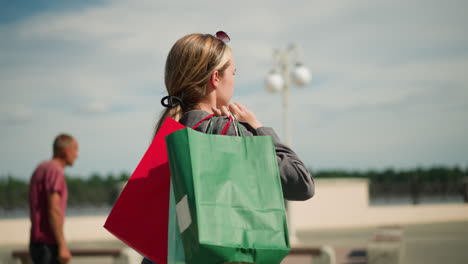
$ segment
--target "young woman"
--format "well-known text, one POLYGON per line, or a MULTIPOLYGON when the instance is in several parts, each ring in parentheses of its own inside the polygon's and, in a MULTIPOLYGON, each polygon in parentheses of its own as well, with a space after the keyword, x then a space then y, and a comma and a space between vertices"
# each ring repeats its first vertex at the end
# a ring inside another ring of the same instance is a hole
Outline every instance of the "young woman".
MULTIPOLYGON (((245 135, 251 136, 262 135, 269 135, 273 137, 279 166, 284 197, 288 200, 306 200, 312 197, 314 193, 314 182, 307 168, 294 152, 287 146, 281 143, 278 137, 272 128, 263 126, 251 111, 239 103, 230 103, 234 89, 236 68, 232 52, 226 42, 229 38, 225 32, 219 32, 215 35, 207 34, 191 34, 183 37, 174 44, 167 57, 165 69, 165 82, 168 95, 162 100, 162 104, 166 107, 157 125, 157 130, 168 115, 187 127, 191 127, 210 114, 214 114, 218 116, 212 121, 214 126, 214 133, 220 133, 228 121, 229 110, 240 121, 245 135)), ((195 129, 204 133, 207 129, 208 121, 204 121, 195 129)), ((232 125, 226 135, 236 135, 232 125)))
MULTIPOLYGON (((307 168, 294 152, 287 146, 281 143, 278 137, 272 128, 263 126, 252 112, 240 103, 231 103, 235 82, 236 67, 231 49, 226 43, 230 40, 226 33, 219 31, 216 35, 206 34, 192 34, 184 36, 174 44, 167 57, 165 69, 165 83, 168 94, 160 101, 166 108, 163 112, 156 128, 156 132, 168 115, 188 127, 193 127, 199 122, 211 114, 215 114, 215 118, 211 120, 214 133, 219 134, 228 122, 231 112, 240 122, 241 128, 246 136, 271 135, 274 141, 280 174, 284 198, 288 200, 306 200, 314 196, 314 181, 307 168)), ((205 132, 210 121, 206 120, 196 127, 198 131, 205 132)), ((234 126, 230 126, 225 135, 235 135, 234 126)))

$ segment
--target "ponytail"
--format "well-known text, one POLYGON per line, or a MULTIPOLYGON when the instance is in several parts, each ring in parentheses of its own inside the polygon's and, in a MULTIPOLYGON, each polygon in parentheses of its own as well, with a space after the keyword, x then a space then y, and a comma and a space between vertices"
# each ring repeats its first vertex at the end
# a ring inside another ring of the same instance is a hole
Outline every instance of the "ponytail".
POLYGON ((183 114, 183 110, 181 106, 182 105, 178 105, 173 107, 168 107, 164 109, 161 113, 159 120, 156 125, 154 136, 158 132, 162 124, 166 119, 168 117, 170 117, 176 121, 179 121, 183 114))

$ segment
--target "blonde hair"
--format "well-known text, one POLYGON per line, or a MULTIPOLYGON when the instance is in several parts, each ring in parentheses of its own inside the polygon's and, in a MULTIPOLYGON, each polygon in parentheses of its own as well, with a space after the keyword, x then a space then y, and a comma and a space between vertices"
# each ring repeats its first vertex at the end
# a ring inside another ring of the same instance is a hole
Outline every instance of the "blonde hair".
POLYGON ((222 77, 224 72, 229 65, 229 60, 232 52, 229 46, 221 40, 209 34, 191 34, 183 37, 176 42, 171 49, 167 57, 165 68, 165 85, 169 96, 175 96, 180 98, 182 103, 176 106, 164 108, 156 127, 156 132, 167 117, 171 117, 177 121, 179 121, 184 112, 195 109, 198 104, 207 94, 207 87, 213 73, 217 70, 222 77))

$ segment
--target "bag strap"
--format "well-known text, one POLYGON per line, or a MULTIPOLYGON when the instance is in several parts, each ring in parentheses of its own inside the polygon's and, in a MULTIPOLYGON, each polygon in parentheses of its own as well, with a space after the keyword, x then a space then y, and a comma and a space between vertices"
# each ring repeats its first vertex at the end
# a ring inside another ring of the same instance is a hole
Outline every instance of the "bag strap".
POLYGON ((238 136, 245 137, 244 131, 242 129, 242 125, 241 127, 240 123, 234 114, 231 113, 231 114, 227 123, 223 129, 221 133, 221 135, 225 135, 229 127, 233 122, 234 124, 235 135, 238 136))
POLYGON ((232 114, 233 118, 235 122, 235 125, 236 133, 238 136, 245 137, 245 135, 241 125, 240 124, 240 123, 234 114, 232 114))
POLYGON ((209 115, 201 120, 192 127, 192 129, 194 129, 199 126, 202 122, 211 118, 215 115, 214 114, 210 114, 212 115, 209 115))
MULTIPOLYGON (((228 130, 230 125, 234 122, 234 127, 236 136, 245 136, 241 126, 235 115, 231 114, 229 117, 228 121, 221 131, 220 135, 224 135, 226 134, 228 130)), ((211 122, 214 116, 214 114, 212 114, 205 117, 192 127, 192 129, 194 129, 200 125, 203 122, 209 119, 210 119, 210 124, 209 122, 207 130, 205 133, 209 134, 213 134, 213 128, 214 130, 213 122, 211 122)))
POLYGON ((220 134, 220 135, 224 135, 226 134, 229 127, 233 120, 232 114, 231 116, 229 116, 228 122, 227 122, 222 131, 220 134))
MULTIPOLYGON (((229 127, 233 121, 233 120, 232 116, 230 116, 227 123, 226 124, 223 128, 220 134, 218 135, 224 135, 226 134, 229 127)), ((207 127, 206 134, 213 134, 214 126, 212 121, 214 117, 211 117, 210 122, 207 127)), ((237 136, 237 133, 236 134, 237 136)))

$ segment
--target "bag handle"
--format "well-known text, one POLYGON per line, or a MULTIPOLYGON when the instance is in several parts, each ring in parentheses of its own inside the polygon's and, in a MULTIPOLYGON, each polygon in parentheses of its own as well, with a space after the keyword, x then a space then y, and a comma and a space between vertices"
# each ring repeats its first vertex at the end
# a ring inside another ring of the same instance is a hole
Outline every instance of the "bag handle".
MULTIPOLYGON (((229 117, 228 121, 221 131, 220 135, 225 135, 227 132, 231 124, 234 123, 235 135, 244 137, 245 135, 240 124, 235 115, 231 113, 229 117)), ((201 120, 191 128, 194 129, 197 127, 203 122, 209 119, 209 122, 206 133, 209 134, 213 134, 213 130, 214 128, 212 120, 213 120, 215 114, 211 114, 201 120)))
POLYGON ((213 117, 214 115, 215 114, 210 114, 212 115, 209 115, 202 119, 191 128, 194 129, 199 126, 202 122, 213 117))
MULTIPOLYGON (((220 134, 218 135, 224 135, 226 134, 229 127, 233 120, 234 119, 230 116, 227 123, 226 124, 223 128, 220 134)), ((209 134, 213 134, 214 126, 212 125, 213 123, 212 121, 214 117, 211 117, 205 133, 209 134)))
POLYGON ((234 124, 235 135, 238 136, 245 137, 245 135, 239 122, 234 114, 230 113, 229 119, 227 123, 223 129, 221 133, 221 135, 225 135, 226 134, 229 127, 233 122, 234 124))
MULTIPOLYGON (((220 134, 220 135, 224 135, 226 134, 229 127, 233 120, 232 114, 231 116, 229 116, 228 122, 227 122, 222 131, 220 134)), ((236 134, 237 136, 237 133, 236 134)))
POLYGON ((234 127, 236 131, 236 135, 238 136, 245 137, 245 135, 241 125, 240 124, 240 123, 235 115, 235 114, 230 113, 233 118, 235 122, 235 127, 234 127))

